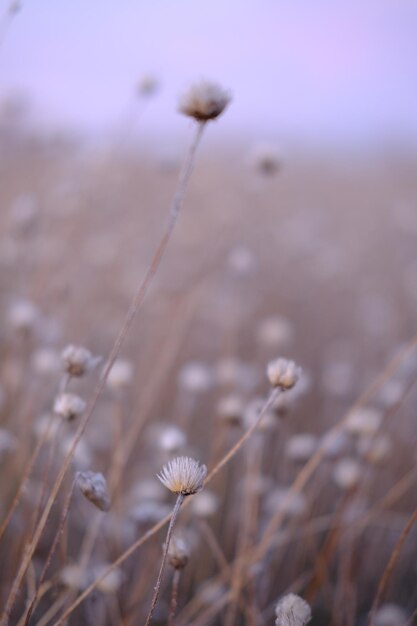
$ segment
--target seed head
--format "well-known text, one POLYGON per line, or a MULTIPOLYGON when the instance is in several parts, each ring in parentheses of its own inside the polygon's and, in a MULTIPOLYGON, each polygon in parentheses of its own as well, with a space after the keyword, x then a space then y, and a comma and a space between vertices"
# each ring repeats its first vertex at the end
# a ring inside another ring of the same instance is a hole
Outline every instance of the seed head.
POLYGON ((361 478, 363 471, 359 462, 353 458, 346 457, 338 461, 334 468, 332 477, 335 484, 342 490, 352 490, 356 488, 361 478))
POLYGON ((269 363, 267 369, 267 374, 270 382, 273 387, 278 387, 283 390, 287 390, 293 388, 299 379, 301 374, 301 369, 293 361, 282 358, 277 358, 269 363))
POLYGON ((107 384, 111 389, 116 391, 127 388, 131 383, 133 379, 134 373, 133 366, 129 361, 122 359, 117 359, 114 363, 108 375, 107 384))
POLYGON ((185 540, 181 537, 174 535, 171 539, 168 549, 168 560, 170 564, 173 568, 177 570, 181 570, 185 568, 188 563, 190 556, 190 551, 188 546, 185 540))
POLYGON ((190 87, 180 100, 179 105, 179 111, 185 115, 192 117, 198 121, 203 122, 217 118, 223 112, 230 102, 231 99, 230 94, 217 84, 206 80, 201 80, 190 87))
POLYGON ((305 626, 311 619, 311 609, 308 603, 303 600, 302 598, 295 594, 290 593, 283 597, 277 604, 275 609, 276 617, 276 626, 305 626))
POLYGON ((84 411, 86 407, 86 403, 78 395, 71 393, 62 393, 55 399, 54 406, 54 412, 58 415, 70 421, 81 415, 84 411))
POLYGON ((89 350, 81 346, 76 346, 70 344, 62 351, 61 356, 65 370, 70 376, 77 377, 81 377, 93 369, 100 361, 100 357, 94 357, 89 350))
POLYGON ((82 472, 78 472, 76 478, 79 487, 84 496, 98 508, 102 511, 108 511, 110 507, 110 498, 108 492, 106 479, 101 473, 97 473, 90 471, 84 471, 82 472))
POLYGON ((189 457, 177 457, 163 467, 162 471, 158 476, 159 480, 171 491, 176 494, 185 496, 192 495, 200 491, 203 487, 205 478, 207 474, 207 466, 198 464, 199 462, 189 457))

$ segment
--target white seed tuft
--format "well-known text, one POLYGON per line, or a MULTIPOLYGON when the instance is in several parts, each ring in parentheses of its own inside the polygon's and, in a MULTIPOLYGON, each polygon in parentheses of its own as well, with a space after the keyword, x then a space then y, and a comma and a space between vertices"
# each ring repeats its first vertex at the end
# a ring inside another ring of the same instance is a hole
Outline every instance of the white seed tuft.
POLYGON ((207 472, 207 466, 198 464, 199 462, 189 457, 177 457, 163 467, 162 471, 158 476, 159 480, 171 491, 176 494, 186 496, 194 494, 200 491, 203 487, 207 472))
POLYGON ((77 395, 69 392, 64 392, 59 395, 55 400, 53 409, 55 413, 65 419, 70 421, 81 415, 85 411, 86 405, 85 401, 77 395))
POLYGON ((205 80, 201 80, 190 87, 182 96, 179 103, 179 110, 180 112, 201 122, 205 122, 216 118, 223 112, 230 102, 231 98, 229 93, 216 83, 205 80))
POLYGON ((77 346, 70 344, 62 351, 61 356, 65 370, 71 377, 81 377, 96 367, 100 361, 102 357, 94 357, 89 350, 81 346, 77 346))
POLYGON ((294 363, 296 362, 283 358, 277 358, 269 363, 267 369, 267 373, 270 383, 274 387, 278 387, 283 390, 287 390, 293 388, 301 376, 301 368, 294 363))
POLYGON ((276 626, 305 626, 311 619, 311 609, 308 603, 296 594, 290 593, 281 598, 277 604, 275 609, 276 617, 276 626))

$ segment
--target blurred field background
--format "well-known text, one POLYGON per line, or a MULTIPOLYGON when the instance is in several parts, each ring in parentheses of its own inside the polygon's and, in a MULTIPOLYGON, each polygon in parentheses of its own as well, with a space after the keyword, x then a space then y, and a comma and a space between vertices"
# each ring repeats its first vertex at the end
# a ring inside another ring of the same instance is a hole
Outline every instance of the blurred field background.
MULTIPOLYGON (((176 624, 273 624, 275 602, 290 590, 311 602, 314 624, 365 625, 386 566, 416 504, 416 381, 417 244, 417 9, 412 1, 368 3, 290 2, 170 3, 43 3, 4 6, 0 50, 2 94, 0 109, 0 283, 2 321, 0 333, 0 522, 4 521, 36 444, 43 444, 0 545, 0 608, 5 604, 18 566, 77 425, 51 415, 63 376, 60 354, 67 344, 81 345, 106 358, 160 237, 193 126, 176 111, 176 97, 191 79, 207 76, 230 88, 234 99, 222 118, 207 126, 177 228, 139 316, 121 351, 122 369, 102 395, 20 589, 9 623, 25 625, 24 611, 36 588, 77 470, 101 471, 109 482, 113 507, 101 514, 75 490, 62 536, 29 624, 54 625, 99 572, 170 511, 172 496, 162 490, 155 475, 166 461, 179 454, 188 454, 211 467, 249 426, 269 388, 265 365, 278 355, 293 359, 304 369, 300 385, 280 401, 259 432, 180 516, 179 525, 190 543, 190 562, 181 577, 176 624), (327 433, 375 380, 379 380, 299 495, 284 502, 289 487, 325 440, 327 433), (254 562, 237 560, 247 550, 262 544, 270 520, 282 515, 264 553, 254 562), (120 441, 131 441, 130 456, 120 457, 120 441)), ((67 619, 68 624, 125 625, 144 623, 160 563, 163 533, 158 533, 121 565, 67 619)), ((414 623, 417 604, 416 531, 411 528, 374 615, 375 626, 403 626, 414 623)), ((154 623, 167 624, 172 573, 166 573, 154 623)), ((72 380, 70 389, 88 401, 98 375, 96 370, 83 380, 72 380)))

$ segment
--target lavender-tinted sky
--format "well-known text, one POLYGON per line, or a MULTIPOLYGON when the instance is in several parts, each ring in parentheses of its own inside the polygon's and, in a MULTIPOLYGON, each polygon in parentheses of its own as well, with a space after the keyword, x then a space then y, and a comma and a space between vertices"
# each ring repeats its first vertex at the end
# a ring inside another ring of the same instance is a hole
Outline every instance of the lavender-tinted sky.
POLYGON ((417 138, 417 2, 413 0, 239 0, 212 0, 208 3, 189 0, 73 0, 67 2, 23 0, 23 8, 9 29, 0 54, 0 77, 3 93, 15 88, 26 90, 33 99, 39 116, 52 123, 61 122, 92 131, 109 129, 127 112, 136 78, 149 70, 161 79, 161 91, 144 115, 148 132, 164 132, 179 128, 183 125, 175 111, 177 94, 196 76, 212 77, 229 86, 234 94, 233 111, 222 122, 222 133, 247 131, 260 136, 287 134, 309 138, 373 139, 384 136, 417 138))

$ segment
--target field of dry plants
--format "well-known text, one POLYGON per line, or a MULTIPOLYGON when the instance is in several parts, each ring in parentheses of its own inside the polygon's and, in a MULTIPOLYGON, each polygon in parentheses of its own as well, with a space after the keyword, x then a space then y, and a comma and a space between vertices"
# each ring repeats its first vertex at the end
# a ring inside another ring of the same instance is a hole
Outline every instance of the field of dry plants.
POLYGON ((1 329, 0 392, 0 621, 3 626, 136 626, 140 624, 285 626, 332 625, 406 626, 413 623, 417 604, 416 452, 417 298, 417 198, 416 159, 397 150, 358 158, 290 151, 276 156, 273 149, 245 144, 205 145, 212 121, 186 110, 191 117, 189 134, 177 148, 187 161, 187 141, 204 128, 179 216, 158 271, 146 285, 147 294, 120 345, 108 356, 161 239, 177 184, 181 160, 156 151, 94 150, 56 140, 41 140, 1 127, 0 246, 1 329), (175 526, 167 541, 168 522, 174 510, 175 526), (166 546, 167 559, 154 593, 166 546))

